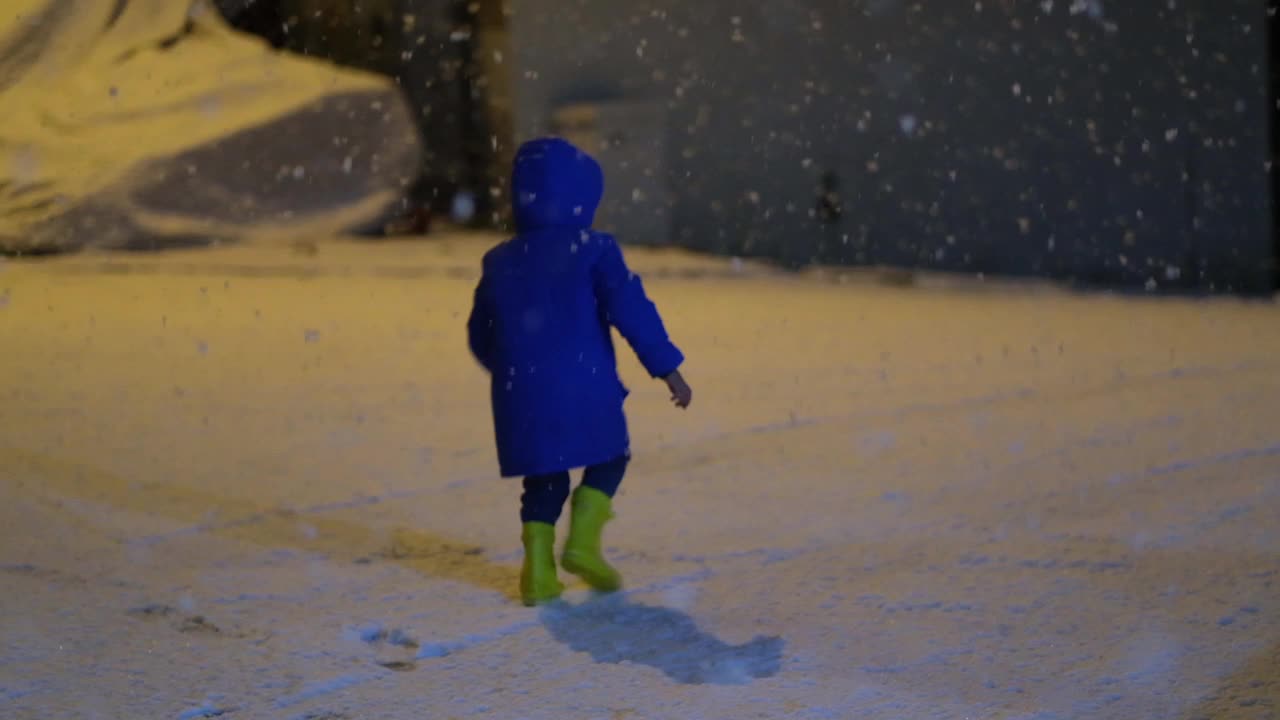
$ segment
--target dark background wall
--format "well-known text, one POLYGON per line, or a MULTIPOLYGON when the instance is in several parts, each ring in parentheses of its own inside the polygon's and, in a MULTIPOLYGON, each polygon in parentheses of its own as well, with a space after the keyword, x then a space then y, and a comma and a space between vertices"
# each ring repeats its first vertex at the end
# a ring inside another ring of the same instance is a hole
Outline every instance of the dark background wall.
MULTIPOLYGON (((1267 19, 1266 0, 1067 0, 924 3, 892 0, 778 0, 766 3, 670 0, 511 0, 516 138, 549 132, 556 108, 579 102, 646 101, 665 110, 665 137, 652 143, 670 211, 670 240, 703 251, 776 257, 787 262, 869 263, 1005 274, 1044 274, 1091 283, 1199 291, 1268 292, 1273 286, 1276 247, 1271 224, 1267 19), (841 215, 828 222, 816 210, 822 174, 838 177, 841 215)), ((616 206, 633 190, 612 185, 609 191, 616 206)))

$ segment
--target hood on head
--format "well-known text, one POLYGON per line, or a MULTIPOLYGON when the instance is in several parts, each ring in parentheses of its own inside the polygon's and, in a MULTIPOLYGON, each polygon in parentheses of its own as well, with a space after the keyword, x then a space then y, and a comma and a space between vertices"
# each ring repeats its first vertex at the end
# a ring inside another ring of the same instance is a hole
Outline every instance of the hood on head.
POLYGON ((512 203, 517 229, 521 231, 558 227, 585 229, 591 226, 603 195, 604 183, 603 173, 598 163, 586 153, 564 140, 556 138, 545 138, 527 142, 520 147, 515 158, 512 179, 512 203))

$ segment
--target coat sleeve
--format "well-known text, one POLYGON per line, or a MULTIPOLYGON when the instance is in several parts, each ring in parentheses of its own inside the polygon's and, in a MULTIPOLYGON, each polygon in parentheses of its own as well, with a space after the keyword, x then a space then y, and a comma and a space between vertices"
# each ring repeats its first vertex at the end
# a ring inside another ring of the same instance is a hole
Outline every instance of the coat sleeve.
POLYGON ((487 370, 492 373, 493 367, 493 346, 492 315, 488 301, 486 280, 482 277, 475 290, 473 300, 473 305, 468 322, 468 339, 470 351, 479 363, 487 370))
POLYGON ((606 320, 617 329, 632 348, 649 374, 656 378, 663 378, 677 370, 684 361, 684 355, 671 341, 656 307, 646 294, 640 277, 631 272, 626 264, 619 246, 613 238, 601 235, 602 251, 593 269, 593 278, 596 298, 606 320))

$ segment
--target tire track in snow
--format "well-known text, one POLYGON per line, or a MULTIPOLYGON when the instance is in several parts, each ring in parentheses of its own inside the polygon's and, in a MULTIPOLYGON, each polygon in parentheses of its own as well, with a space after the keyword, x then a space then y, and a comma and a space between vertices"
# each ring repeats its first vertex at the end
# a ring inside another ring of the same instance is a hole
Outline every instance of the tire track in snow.
POLYGON ((1280 457, 1280 441, 1275 444, 1259 447, 1241 448, 1213 455, 1172 462, 1149 468, 1143 471, 1112 476, 1108 481, 1112 485, 1132 482, 1142 479, 1156 477, 1184 472, 1201 470, 1220 465, 1261 458, 1280 457))
MULTIPOLYGON (((1246 361, 1223 367, 1173 368, 1137 376, 1128 376, 1080 389, 1052 388, 1046 391, 1030 387, 1009 388, 944 402, 923 402, 882 409, 810 417, 757 425, 695 438, 690 442, 666 442, 655 447, 657 451, 696 450, 704 444, 730 441, 745 437, 779 434, 832 424, 892 418, 898 419, 924 413, 940 413, 987 407, 1015 400, 1049 400, 1064 396, 1074 398, 1121 390, 1156 382, 1212 378, 1239 373, 1276 372, 1280 365, 1258 361, 1246 361)), ((146 546, 175 538, 247 527, 278 517, 282 511, 272 509, 220 522, 209 522, 141 537, 133 541, 146 546)), ((418 487, 413 489, 289 509, 289 514, 314 515, 377 505, 397 500, 406 500, 440 491, 438 487, 418 487)), ((1005 469, 1012 469, 1026 463, 1041 460, 1104 441, 1105 437, 1095 434, 1062 445, 1029 458, 1024 458, 1005 469)), ((646 462, 642 457, 634 463, 636 470, 647 473, 666 472, 717 462, 713 457, 700 462, 672 464, 663 462, 646 462)), ((488 474, 452 481, 445 486, 454 489, 493 479, 488 474)))
MULTIPOLYGON (((450 641, 424 643, 414 657, 415 661, 427 660, 445 657, 530 631, 543 626, 543 621, 539 619, 540 609, 535 608, 528 610, 534 617, 500 625, 488 631, 472 634, 450 641)), ((348 674, 309 685, 301 691, 278 699, 274 703, 277 708, 287 708, 386 678, 386 672, 372 672, 348 674)), ((678 575, 635 588, 624 590, 616 594, 625 597, 670 591, 688 584, 704 581, 715 575, 708 568, 696 572, 678 575)))
MULTIPOLYGON (((622 591, 619 595, 629 597, 674 591, 684 586, 700 584, 722 575, 707 565, 720 560, 760 556, 762 565, 791 561, 829 548, 833 541, 829 540, 789 550, 775 549, 761 549, 737 551, 720 555, 683 558, 703 566, 699 570, 674 576, 622 591)), ((503 624, 484 632, 471 634, 454 640, 423 644, 414 660, 429 660, 468 651, 539 628, 544 624, 538 617, 503 624)), ((1141 473, 1132 474, 1132 478, 1153 477, 1264 457, 1280 457, 1280 443, 1259 447, 1246 447, 1220 453, 1176 461, 1151 468, 1141 473)), ((348 676, 341 682, 317 686, 304 695, 307 700, 381 678, 378 673, 362 676, 348 676)), ((926 658, 903 667, 869 672, 894 672, 928 666, 953 655, 965 655, 970 651, 956 651, 926 658)), ((1007 469, 1012 469, 1026 460, 1008 465, 1007 469)))
MULTIPOLYGON (((781 433, 837 423, 893 418, 897 419, 924 413, 939 413, 993 406, 1013 400, 1076 398, 1129 389, 1146 384, 1187 379, 1210 379, 1239 373, 1280 372, 1280 365, 1259 361, 1245 361, 1226 366, 1179 367, 1109 380, 1090 387, 1077 389, 1058 387, 1039 389, 1031 386, 999 389, 985 394, 961 397, 955 400, 938 402, 922 402, 875 410, 791 418, 785 421, 760 424, 738 429, 696 437, 689 442, 671 441, 657 445, 657 451, 690 448, 702 443, 729 440, 747 436, 781 433)), ((653 471, 652 466, 646 466, 641 458, 634 463, 638 467, 653 471)), ((901 390, 912 390, 910 386, 901 390)))
MULTIPOLYGON (((211 533, 248 527, 283 516, 321 515, 334 512, 373 506, 393 501, 411 498, 430 492, 438 492, 439 488, 420 489, 395 491, 379 495, 369 495, 342 501, 335 501, 311 505, 298 508, 274 508, 219 522, 208 522, 135 538, 129 542, 145 546, 153 545, 173 539, 206 533, 211 533)), ((477 478, 471 478, 465 482, 476 482, 477 478)))
MULTIPOLYGON (((828 539, 792 549, 762 548, 735 551, 718 555, 681 557, 681 561, 697 563, 704 566, 697 571, 676 575, 638 587, 625 589, 618 594, 627 597, 672 591, 686 585, 701 583, 721 575, 707 565, 718 560, 739 559, 756 556, 761 558, 761 566, 790 561, 825 549, 838 540, 828 539)), ((1151 468, 1141 473, 1132 474, 1134 478, 1148 476, 1152 477, 1263 457, 1280 457, 1280 443, 1268 446, 1239 448, 1231 451, 1182 460, 1151 468)), ((474 634, 455 640, 424 645, 417 659, 439 657, 466 650, 538 627, 541 623, 537 620, 524 620, 503 625, 487 632, 474 634)), ((1005 469, 1013 469, 1029 460, 1024 459, 1008 465, 1005 469)))
MULTIPOLYGON (((729 554, 685 559, 705 565, 697 571, 676 575, 622 591, 622 596, 627 597, 667 592, 722 576, 720 572, 705 566, 720 559, 741 558, 759 554, 763 565, 794 560, 829 547, 833 540, 829 540, 790 550, 768 549, 737 551, 729 554)), ((428 660, 470 651, 538 628, 544 624, 536 616, 497 625, 489 630, 445 641, 426 644, 416 654, 416 660, 428 660)), ((1122 476, 1128 480, 1149 476, 1159 476, 1263 457, 1280 457, 1280 443, 1270 445, 1238 448, 1224 452, 1165 463, 1142 472, 1122 476)), ((274 702, 277 708, 288 708, 386 678, 386 672, 372 672, 348 674, 306 686, 303 690, 280 698, 274 702)), ((329 512, 348 507, 362 507, 393 498, 390 494, 381 498, 363 498, 346 502, 319 504, 309 508, 315 512, 329 512)), ((1024 459, 1006 466, 1006 470, 1032 460, 1024 459)), ((241 518, 241 522, 252 523, 257 516, 241 518)), ((1067 448, 1055 448, 1047 453, 1062 452, 1067 448)), ((1095 434, 1084 440, 1097 439, 1101 434, 1095 434)))
MULTIPOLYGON (((457 640, 424 644, 415 659, 426 659, 445 656, 471 649, 481 645, 515 635, 543 625, 540 619, 529 619, 506 624, 485 632, 468 635, 457 640)), ((634 588, 626 588, 615 594, 623 598, 656 593, 666 592, 686 585, 702 582, 716 575, 710 568, 703 568, 697 571, 673 576, 634 588)))
MULTIPOLYGON (((1192 471, 1202 470, 1221 465, 1253 459, 1280 457, 1280 442, 1268 445, 1238 448, 1224 452, 1179 460, 1151 467, 1141 471, 1111 476, 1104 481, 1112 485, 1192 471)), ((821 550, 833 544, 854 541, 857 535, 827 538, 790 549, 760 547, 707 555, 679 555, 673 560, 703 564, 754 557, 759 557, 761 566, 784 562, 809 553, 821 550)), ((1081 448, 1094 447, 1109 439, 1109 432, 1099 432, 1085 436, 1065 445, 1047 449, 1005 464, 984 473, 989 475, 1012 472, 1027 466, 1032 466, 1081 448)), ((917 525, 894 527, 894 535, 913 536, 933 528, 931 522, 917 525)), ((1162 426, 1165 419, 1158 417, 1147 421, 1128 424, 1125 429, 1132 430, 1162 426)))

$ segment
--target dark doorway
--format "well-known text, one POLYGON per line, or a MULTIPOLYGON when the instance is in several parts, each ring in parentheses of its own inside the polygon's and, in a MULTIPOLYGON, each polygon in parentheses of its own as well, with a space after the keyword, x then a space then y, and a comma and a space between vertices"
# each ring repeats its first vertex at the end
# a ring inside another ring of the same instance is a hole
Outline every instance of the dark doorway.
POLYGON ((237 29, 264 38, 276 49, 284 49, 288 39, 286 20, 277 2, 265 0, 250 1, 243 3, 220 2, 219 6, 229 23, 237 29))
POLYGON ((1272 194, 1271 215, 1271 227, 1273 234, 1273 250, 1272 268, 1274 289, 1280 289, 1280 0, 1268 0, 1267 7, 1268 19, 1267 26, 1268 32, 1270 95, 1269 113, 1271 137, 1271 190, 1272 194))
POLYGON ((225 17, 237 29, 262 37, 277 48, 393 77, 412 108, 423 142, 423 165, 417 182, 407 192, 405 215, 456 216, 465 207, 468 225, 490 225, 498 220, 494 212, 496 158, 507 141, 505 123, 495 121, 494 90, 506 88, 491 75, 507 70, 485 62, 486 57, 503 54, 492 33, 505 31, 501 0, 372 0, 351 4, 298 0, 216 0, 225 17))

